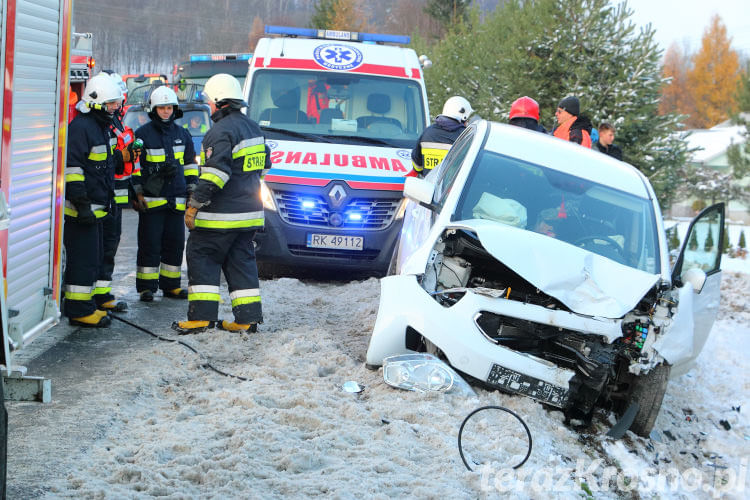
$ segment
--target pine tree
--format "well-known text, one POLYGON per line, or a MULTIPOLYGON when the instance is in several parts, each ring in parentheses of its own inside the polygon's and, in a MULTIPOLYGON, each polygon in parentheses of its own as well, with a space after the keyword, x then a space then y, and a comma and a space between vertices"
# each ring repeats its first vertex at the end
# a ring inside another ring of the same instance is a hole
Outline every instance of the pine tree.
POLYGON ((668 231, 668 246, 670 250, 674 250, 679 248, 681 243, 679 237, 676 226, 668 231))
POLYGON ((746 242, 744 230, 745 229, 741 230, 738 243, 738 247, 741 249, 745 250, 746 248, 746 242))
POLYGON ((470 12, 468 22, 455 25, 430 53, 434 68, 425 74, 429 98, 434 113, 450 95, 464 95, 482 118, 507 122, 510 104, 520 96, 527 95, 537 100, 541 109, 541 122, 549 129, 554 125, 553 114, 560 100, 567 95, 578 95, 581 101, 581 112, 595 124, 607 120, 617 126, 617 142, 623 149, 625 158, 649 177, 663 206, 670 202, 680 181, 687 154, 685 142, 673 134, 680 124, 680 117, 675 114, 658 115, 658 107, 663 79, 661 73, 661 53, 654 39, 654 30, 649 26, 637 30, 630 18, 633 12, 623 3, 614 4, 606 0, 507 0, 481 21, 477 12, 470 12))
POLYGON ((747 117, 747 113, 750 113, 750 61, 748 61, 741 77, 738 93, 738 106, 740 112, 745 112, 734 117, 733 122, 738 125, 744 125, 745 129, 742 135, 744 136, 744 143, 739 143, 733 144, 727 149, 728 162, 732 169, 732 174, 735 179, 741 179, 750 174, 750 121, 747 117))
POLYGON ((710 226, 709 227, 706 239, 704 243, 704 250, 707 252, 711 251, 714 247, 714 242, 712 234, 712 230, 710 226))
POLYGON ((686 123, 693 128, 708 128, 728 118, 735 113, 737 104, 736 95, 740 76, 739 57, 736 51, 731 48, 731 39, 727 35, 727 31, 719 16, 715 15, 703 35, 701 50, 693 57, 693 67, 687 74, 688 90, 692 96, 695 110, 686 123))
POLYGON ((449 26, 458 22, 463 22, 467 21, 468 9, 472 0, 428 0, 427 4, 424 9, 424 12, 444 25, 449 26))
POLYGON ((688 245, 688 249, 691 250, 697 250, 698 248, 697 234, 696 231, 693 231, 689 240, 688 245))
POLYGON ((729 233, 729 226, 725 222, 723 237, 721 250, 723 254, 728 254, 732 247, 730 242, 729 233))

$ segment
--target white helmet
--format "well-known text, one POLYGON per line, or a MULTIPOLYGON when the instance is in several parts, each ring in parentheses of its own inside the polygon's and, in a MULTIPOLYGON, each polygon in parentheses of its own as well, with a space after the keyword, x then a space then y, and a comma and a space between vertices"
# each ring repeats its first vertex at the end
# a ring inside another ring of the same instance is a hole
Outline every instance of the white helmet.
POLYGON ((124 97, 125 96, 127 95, 128 89, 126 84, 123 80, 120 74, 116 73, 117 72, 113 72, 109 74, 111 75, 110 76, 115 83, 117 85, 118 85, 124 97))
POLYGON ((164 85, 162 85, 152 91, 149 100, 150 109, 153 110, 158 106, 165 106, 169 105, 178 106, 178 101, 176 93, 170 88, 164 85))
POLYGON ((458 96, 454 96, 445 101, 441 115, 452 118, 460 122, 466 122, 470 116, 474 112, 469 102, 465 98, 458 96))
POLYGON ((243 100, 242 91, 238 80, 229 74, 221 73, 215 75, 208 79, 203 88, 203 92, 210 101, 217 103, 225 99, 243 100))
POLYGON ((90 108, 99 107, 107 102, 121 101, 123 98, 122 92, 109 75, 105 73, 99 73, 93 77, 87 82, 82 99, 90 108))

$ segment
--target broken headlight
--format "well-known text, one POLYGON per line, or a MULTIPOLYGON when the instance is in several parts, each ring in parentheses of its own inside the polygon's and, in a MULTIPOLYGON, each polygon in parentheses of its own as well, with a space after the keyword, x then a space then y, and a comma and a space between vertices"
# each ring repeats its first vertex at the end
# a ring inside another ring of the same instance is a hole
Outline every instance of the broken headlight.
POLYGON ((383 373, 384 379, 387 384, 397 388, 419 392, 444 392, 457 393, 469 396, 476 395, 469 385, 448 365, 431 354, 415 354, 399 355, 387 357, 383 360, 383 373))

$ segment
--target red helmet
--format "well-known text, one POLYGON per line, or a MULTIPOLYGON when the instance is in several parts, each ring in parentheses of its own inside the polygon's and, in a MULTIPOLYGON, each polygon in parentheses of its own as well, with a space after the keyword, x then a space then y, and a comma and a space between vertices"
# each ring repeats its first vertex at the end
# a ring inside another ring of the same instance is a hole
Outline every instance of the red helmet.
POLYGON ((539 105, 535 100, 527 96, 523 96, 512 103, 509 115, 509 119, 525 117, 528 118, 532 118, 539 121, 539 105))

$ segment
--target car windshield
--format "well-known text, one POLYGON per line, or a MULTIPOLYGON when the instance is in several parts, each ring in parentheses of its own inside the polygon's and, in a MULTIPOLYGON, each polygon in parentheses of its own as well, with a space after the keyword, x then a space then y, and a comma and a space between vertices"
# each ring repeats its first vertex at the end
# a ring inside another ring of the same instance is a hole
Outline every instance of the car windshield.
POLYGON ((619 263, 653 274, 660 273, 654 213, 649 200, 569 174, 488 151, 483 151, 474 163, 452 220, 488 219, 546 235, 611 259, 619 263))
POLYGON ((207 110, 200 109, 198 110, 187 110, 183 111, 183 116, 175 121, 177 125, 187 129, 190 134, 194 137, 199 136, 204 136, 210 127, 210 118, 207 110))
POLYGON ((141 109, 137 109, 130 108, 126 112, 123 118, 123 124, 131 129, 136 130, 150 121, 150 119, 146 111, 141 109))
POLYGON ((267 138, 299 140, 299 136, 287 136, 283 131, 302 133, 312 142, 323 136, 326 142, 341 142, 357 144, 359 137, 364 142, 411 149, 423 130, 425 123, 425 110, 420 87, 416 81, 406 79, 309 71, 285 71, 264 70, 255 72, 248 101, 248 115, 262 127, 275 129, 266 134, 267 138))

